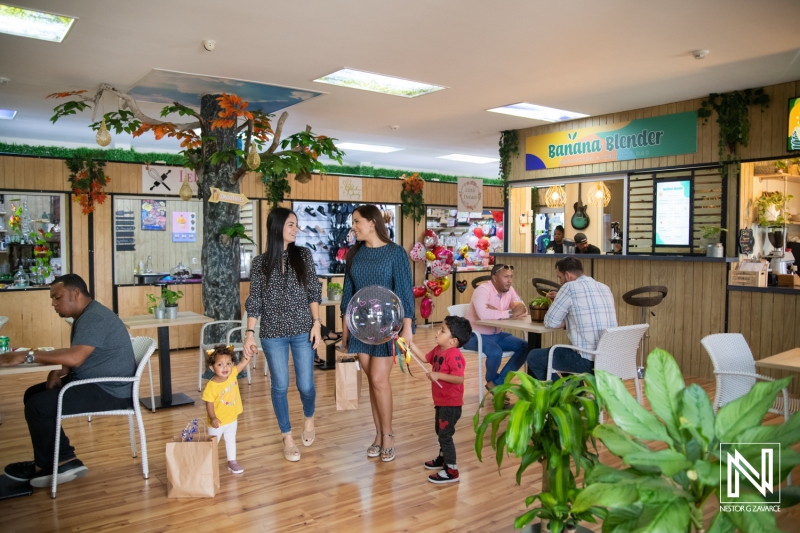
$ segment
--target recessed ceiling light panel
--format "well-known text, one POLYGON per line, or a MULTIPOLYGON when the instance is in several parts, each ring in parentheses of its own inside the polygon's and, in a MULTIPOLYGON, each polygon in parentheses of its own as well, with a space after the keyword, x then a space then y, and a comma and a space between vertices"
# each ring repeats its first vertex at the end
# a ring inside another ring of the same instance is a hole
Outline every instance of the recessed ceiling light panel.
POLYGON ((77 18, 59 15, 0 4, 0 33, 4 33, 17 36, 38 39, 58 43, 62 42, 77 18))
POLYGON ((13 120, 18 111, 14 110, 0 109, 0 119, 5 120, 13 120))
POLYGON ((404 97, 411 98, 446 89, 446 87, 428 84, 395 77, 346 68, 314 80, 317 82, 364 90, 404 97))
POLYGON ((492 158, 466 155, 462 154, 451 154, 444 156, 439 156, 438 158, 451 160, 455 161, 472 163, 479 164, 483 164, 500 161, 498 158, 492 158))
POLYGON ((383 153, 389 153, 403 150, 403 148, 376 145, 353 143, 346 142, 344 143, 337 143, 335 147, 345 150, 361 151, 383 153))
POLYGON ((589 115, 568 111, 523 102, 491 109, 487 111, 498 113, 505 114, 538 120, 549 122, 557 122, 587 117, 589 115))

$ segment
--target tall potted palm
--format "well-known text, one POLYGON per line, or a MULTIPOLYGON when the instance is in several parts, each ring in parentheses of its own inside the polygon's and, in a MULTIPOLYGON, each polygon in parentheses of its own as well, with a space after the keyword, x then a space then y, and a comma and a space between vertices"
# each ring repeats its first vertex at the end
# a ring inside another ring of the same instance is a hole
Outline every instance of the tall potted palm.
MULTIPOLYGON (((503 384, 494 389, 494 412, 486 414, 481 421, 480 409, 473 420, 476 433, 475 450, 481 462, 485 434, 491 425, 491 444, 499 470, 506 450, 522 460, 516 474, 516 482, 520 485, 523 472, 534 462, 540 462, 542 469, 542 491, 527 498, 525 504, 530 505, 538 500, 540 505, 517 517, 514 524, 516 528, 522 528, 537 518, 549 522, 549 530, 554 533, 584 531, 589 531, 579 526, 580 522, 596 522, 595 517, 604 517, 603 508, 590 506, 577 513, 572 506, 582 489, 577 486, 576 479, 597 461, 596 449, 590 451, 589 442, 593 443, 592 432, 598 424, 600 408, 598 403, 594 375, 571 375, 554 382, 539 381, 522 372, 511 372, 503 384), (516 396, 517 400, 511 409, 502 409, 506 392, 516 396), (500 431, 501 422, 507 420, 505 431, 500 431), (510 382, 515 375, 520 384, 510 382)), ((543 530, 541 524, 533 524, 533 531, 543 530)))

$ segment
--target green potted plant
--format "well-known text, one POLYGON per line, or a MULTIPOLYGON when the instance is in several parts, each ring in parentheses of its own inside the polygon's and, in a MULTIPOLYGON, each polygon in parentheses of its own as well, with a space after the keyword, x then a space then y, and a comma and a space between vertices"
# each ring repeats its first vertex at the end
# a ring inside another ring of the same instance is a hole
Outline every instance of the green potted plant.
POLYGON ((163 286, 161 296, 164 301, 165 313, 165 318, 169 319, 173 319, 177 318, 178 308, 178 300, 184 296, 181 290, 173 291, 163 286))
POLYGON ((161 297, 158 297, 150 293, 146 295, 150 303, 148 307, 148 313, 153 314, 156 319, 163 319, 165 314, 165 310, 164 303, 161 297))
POLYGON ((703 226, 701 229, 701 236, 706 242, 706 256, 711 257, 723 257, 723 249, 720 240, 722 232, 727 232, 728 229, 717 226, 703 226))
MULTIPOLYGON (((765 498, 742 479, 738 498, 727 495, 728 472, 742 464, 736 457, 741 457, 757 468, 762 462, 762 444, 773 443, 779 453, 771 490, 778 486, 800 462, 800 454, 791 448, 800 440, 800 414, 795 413, 787 423, 762 425, 763 418, 772 406, 778 393, 789 384, 790 378, 755 384, 749 393, 725 405, 715 415, 710 398, 698 384, 685 385, 680 369, 672 356, 657 348, 647 358, 646 394, 653 412, 648 411, 633 398, 620 379, 602 370, 596 371, 596 385, 600 400, 614 422, 593 427, 592 436, 601 440, 611 453, 622 460, 623 469, 595 463, 585 478, 586 486, 575 499, 571 512, 578 514, 600 507, 607 509, 603 531, 734 532, 777 532, 775 513, 761 505, 718 505, 715 501, 765 502, 765 498), (704 510, 714 509, 709 527, 705 530, 704 510), (646 445, 647 440, 656 443, 657 451, 646 445), (720 443, 740 443, 731 448, 720 443)), ((781 507, 788 507, 800 501, 800 487, 788 486, 781 489, 781 507)))
POLYGON ((530 301, 529 306, 530 314, 532 322, 543 322, 545 314, 549 308, 551 301, 547 297, 541 296, 530 301))
POLYGON ((780 192, 777 191, 773 192, 764 192, 757 198, 753 202, 754 207, 756 207, 759 216, 758 221, 759 226, 767 228, 783 227, 785 224, 785 211, 786 203, 793 199, 793 195, 785 195, 780 192))
POLYGON ((221 228, 220 233, 221 243, 224 245, 228 245, 232 240, 237 238, 241 240, 242 239, 249 241, 251 244, 255 244, 251 237, 247 235, 244 225, 237 223, 232 225, 221 228))
POLYGON ((342 294, 343 288, 341 284, 337 283, 329 282, 327 285, 327 292, 329 300, 340 300, 342 294))
MULTIPOLYGON (((602 508, 589 506, 576 513, 572 505, 583 489, 577 486, 576 479, 597 461, 597 450, 590 451, 589 442, 594 446, 592 432, 598 424, 600 409, 595 390, 595 377, 587 374, 569 375, 555 382, 541 382, 522 372, 510 372, 505 382, 494 389, 494 412, 489 413, 481 420, 480 409, 473 418, 476 435, 475 450, 481 462, 485 434, 491 425, 491 444, 499 470, 506 451, 522 459, 516 474, 516 482, 520 485, 523 472, 536 461, 542 465, 542 492, 526 498, 526 506, 538 501, 542 504, 517 517, 514 523, 515 528, 522 528, 537 518, 549 521, 549 531, 556 533, 564 531, 589 531, 578 524, 582 521, 596 523, 595 517, 602 517, 606 514, 602 508), (519 398, 510 409, 502 409, 507 392, 519 398), (508 420, 504 431, 500 431, 501 421, 508 420), (518 379, 520 383, 511 383, 513 376, 518 379)), ((535 524, 532 531, 546 531, 540 524, 535 524)))

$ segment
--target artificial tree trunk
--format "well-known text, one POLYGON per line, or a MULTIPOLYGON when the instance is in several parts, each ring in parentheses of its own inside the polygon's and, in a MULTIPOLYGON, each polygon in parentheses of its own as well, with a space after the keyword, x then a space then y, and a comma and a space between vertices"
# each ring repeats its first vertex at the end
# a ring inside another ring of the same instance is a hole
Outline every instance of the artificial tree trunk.
MULTIPOLYGON (((224 191, 240 193, 239 181, 232 185, 231 178, 236 171, 235 160, 215 165, 207 162, 203 171, 202 181, 198 185, 198 192, 203 201, 202 290, 202 298, 205 315, 218 320, 233 320, 241 318, 240 289, 240 255, 238 239, 227 239, 224 245, 219 230, 239 222, 240 206, 229 203, 212 203, 208 201, 212 186, 224 191)), ((236 148, 236 136, 235 127, 230 128, 217 128, 209 133, 216 138, 218 152, 236 148)), ((219 95, 204 95, 201 99, 201 116, 209 123, 216 118, 220 110, 217 99, 219 95)), ((222 328, 218 330, 209 332, 209 338, 216 340, 224 339, 223 332, 230 328, 222 328)))

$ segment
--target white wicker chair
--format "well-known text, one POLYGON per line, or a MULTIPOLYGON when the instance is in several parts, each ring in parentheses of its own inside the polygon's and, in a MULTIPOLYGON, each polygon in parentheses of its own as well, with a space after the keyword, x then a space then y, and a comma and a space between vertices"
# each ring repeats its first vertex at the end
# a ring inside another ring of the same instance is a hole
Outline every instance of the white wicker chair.
MULTIPOLYGON (((247 312, 244 312, 242 316, 242 326, 235 328, 229 330, 226 337, 226 343, 231 344, 230 340, 233 333, 238 331, 243 338, 245 331, 247 328, 247 321, 248 317, 247 312)), ((254 337, 258 351, 263 353, 263 349, 259 341, 260 339, 260 320, 257 320, 254 330, 254 337)), ((234 350, 243 350, 243 343, 234 343, 234 350)), ((253 356, 252 367, 254 371, 257 367, 258 356, 254 357, 253 356)), ((264 376, 267 376, 268 372, 268 366, 265 360, 264 369, 264 376)))
MULTIPOLYGON (((478 356, 478 383, 479 401, 482 401, 486 391, 484 384, 484 361, 486 357, 482 350, 482 337, 480 333, 474 331, 472 332, 476 335, 478 348, 476 352, 478 356)), ((457 304, 459 305, 448 306, 448 314, 454 316, 464 317, 467 309, 472 304, 457 304)), ((507 358, 512 356, 515 353, 511 351, 504 351, 502 354, 502 358, 507 358)))
MULTIPOLYGON (((755 361, 744 337, 738 333, 722 333, 707 336, 700 341, 712 361, 716 378, 716 392, 714 402, 715 411, 724 405, 748 393, 758 379, 766 381, 774 381, 774 378, 761 375, 756 372, 755 361)), ((800 402, 796 399, 789 398, 787 389, 783 389, 782 394, 778 396, 770 412, 783 415, 786 422, 790 418, 790 413, 800 410, 800 402)))
MULTIPOLYGON (((55 474, 58 470, 61 424, 61 420, 85 416, 128 416, 132 455, 136 458, 136 442, 133 421, 135 415, 138 426, 142 452, 142 469, 145 480, 149 477, 149 472, 145 430, 140 408, 139 395, 139 387, 142 374, 157 346, 156 340, 146 337, 136 337, 132 339, 138 369, 133 377, 126 378, 120 377, 94 378, 74 381, 64 386, 61 390, 58 397, 56 420, 53 470, 55 474), (125 382, 132 383, 132 404, 130 408, 108 411, 99 411, 87 413, 62 414, 62 405, 65 392, 71 388, 87 384, 105 382, 125 382)), ((52 475, 51 497, 56 499, 57 483, 57 475, 52 475)))
MULTIPOLYGON (((623 380, 634 379, 637 401, 643 405, 641 388, 637 371, 637 363, 636 359, 641 339, 649 327, 648 323, 626 326, 609 328, 604 332, 595 350, 586 350, 570 345, 556 344, 551 347, 548 358, 547 378, 549 380, 553 372, 569 373, 553 368, 553 360, 554 350, 559 347, 568 348, 590 354, 595 355, 594 369, 607 371, 623 380)), ((601 413, 601 423, 604 415, 601 413)))
MULTIPOLYGON (((198 385, 198 391, 202 392, 202 387, 203 375, 208 366, 206 363, 206 350, 212 348, 218 344, 230 344, 229 342, 221 340, 210 342, 205 342, 205 334, 208 327, 224 324, 231 324, 232 326, 228 332, 241 329, 242 324, 246 324, 246 312, 241 320, 222 320, 205 323, 201 328, 199 346, 199 362, 198 385)), ((241 352, 243 347, 242 343, 234 343, 234 352, 241 352)), ((251 384, 251 373, 248 367, 243 370, 247 372, 248 385, 251 384)), ((226 337, 229 339, 230 335, 226 337)))

